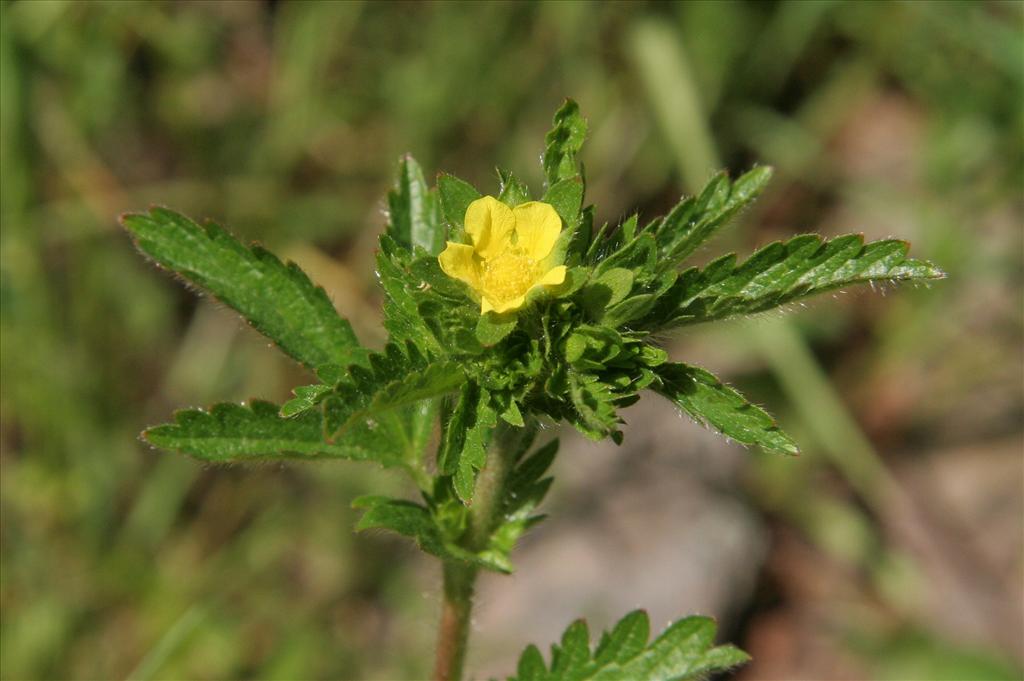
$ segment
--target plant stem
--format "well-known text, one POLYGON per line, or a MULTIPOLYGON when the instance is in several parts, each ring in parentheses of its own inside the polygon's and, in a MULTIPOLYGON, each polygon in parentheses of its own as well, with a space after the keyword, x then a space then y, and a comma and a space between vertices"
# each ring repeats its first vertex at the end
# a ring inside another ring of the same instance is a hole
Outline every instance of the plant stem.
MULTIPOLYGON (((474 590, 478 569, 477 565, 456 561, 446 561, 443 566, 444 599, 440 624, 433 681, 460 681, 466 654, 474 590)), ((508 476, 514 465, 519 443, 525 428, 513 428, 500 424, 495 430, 485 466, 479 473, 475 487, 469 528, 462 543, 466 549, 476 553, 486 548, 492 531, 499 520, 508 476)))
POLYGON ((477 566, 455 562, 445 562, 443 567, 444 599, 438 637, 434 675, 434 681, 460 681, 466 653, 474 587, 477 574, 477 566))

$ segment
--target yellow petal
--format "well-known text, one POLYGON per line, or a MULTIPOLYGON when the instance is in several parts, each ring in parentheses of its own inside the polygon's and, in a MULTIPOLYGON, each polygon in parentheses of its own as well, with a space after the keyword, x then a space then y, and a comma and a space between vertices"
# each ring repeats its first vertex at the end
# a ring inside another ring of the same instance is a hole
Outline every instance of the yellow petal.
POLYGON ((482 299, 481 304, 481 315, 489 311, 493 311, 500 314, 520 308, 525 303, 526 297, 525 294, 509 300, 492 303, 485 295, 482 299))
POLYGON ((538 285, 557 285, 562 284, 565 280, 567 269, 566 265, 560 265, 551 269, 536 281, 538 285))
POLYGON ((465 230, 472 240, 475 250, 482 258, 487 259, 497 256, 506 250, 516 223, 512 210, 505 204, 490 196, 486 196, 472 202, 467 209, 464 222, 465 230))
POLYGON ((562 225, 560 217, 550 204, 539 202, 528 202, 511 209, 515 217, 515 228, 518 240, 518 246, 526 255, 535 260, 541 260, 549 255, 560 234, 562 225))
POLYGON ((474 259, 474 250, 473 246, 448 241, 446 248, 438 257, 441 269, 449 276, 465 282, 475 289, 480 289, 480 273, 478 264, 474 259))

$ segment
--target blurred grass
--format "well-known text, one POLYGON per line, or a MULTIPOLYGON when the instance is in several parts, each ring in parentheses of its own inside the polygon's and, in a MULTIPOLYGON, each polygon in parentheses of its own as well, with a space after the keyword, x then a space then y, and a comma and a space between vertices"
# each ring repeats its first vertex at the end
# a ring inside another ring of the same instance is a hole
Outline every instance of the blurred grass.
MULTIPOLYGON (((873 483, 846 485, 830 473, 861 432, 886 467, 1021 432, 1021 342, 1023 17, 1020 3, 695 2, 690 3, 183 3, 22 1, 0 3, 0 300, 2 304, 0 678, 414 678, 424 674, 432 641, 435 598, 421 593, 433 576, 411 549, 386 537, 351 535, 350 498, 374 487, 402 491, 393 477, 355 465, 213 470, 142 448, 135 434, 179 406, 258 396, 280 401, 303 376, 227 313, 151 269, 116 228, 115 215, 156 202, 224 222, 237 234, 288 254, 314 274, 368 342, 380 342, 371 255, 394 160, 404 152, 486 187, 498 162, 540 186, 538 154, 551 113, 565 95, 578 99, 593 128, 585 154, 591 199, 608 221, 636 208, 653 217, 722 163, 737 171, 757 162, 776 165, 779 177, 759 207, 719 244, 744 250, 800 229, 913 239, 916 255, 940 261, 952 276, 940 285, 887 297, 844 296, 791 318, 811 352, 772 360, 797 369, 790 382, 829 376, 855 429, 843 437, 812 403, 785 408, 786 383, 746 358, 720 368, 776 410, 810 450, 799 464, 756 459, 748 492, 770 518, 796 530, 821 552, 869 574, 866 597, 894 630, 874 643, 852 627, 843 645, 879 678, 897 678, 916 660, 952 650, 958 668, 1013 675, 1021 653, 1005 620, 992 616, 981 641, 953 641, 957 627, 931 619, 910 594, 923 578, 900 557, 908 551, 876 505, 862 506, 873 483)), ((695 331, 685 341, 721 345, 737 358, 750 356, 747 333, 730 326, 695 331)), ((773 324, 753 322, 768 338, 773 324)), ((831 603, 841 619, 851 606, 831 603)))

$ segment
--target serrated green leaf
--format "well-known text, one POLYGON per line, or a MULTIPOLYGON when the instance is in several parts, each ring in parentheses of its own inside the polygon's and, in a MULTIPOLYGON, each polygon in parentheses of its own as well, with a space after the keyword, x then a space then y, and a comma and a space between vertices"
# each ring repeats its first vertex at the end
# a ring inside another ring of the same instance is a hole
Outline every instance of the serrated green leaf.
POLYGON ((474 336, 479 317, 479 307, 466 296, 465 285, 442 273, 436 260, 433 256, 411 257, 395 245, 393 240, 386 234, 381 236, 381 247, 377 259, 379 277, 386 294, 384 307, 385 319, 384 323, 393 341, 409 342, 431 355, 454 356, 461 354, 478 354, 483 350, 474 336))
POLYGON ((527 202, 530 200, 528 188, 514 174, 509 171, 499 168, 497 172, 499 177, 499 192, 498 199, 507 205, 514 207, 527 202))
POLYGON ((362 427, 333 442, 326 441, 323 436, 323 420, 321 410, 310 410, 290 418, 280 417, 278 406, 262 401, 253 401, 247 406, 231 403, 217 404, 208 411, 196 409, 181 410, 175 413, 175 422, 150 428, 143 433, 144 440, 158 447, 180 452, 201 460, 216 463, 232 463, 274 460, 335 458, 376 461, 385 466, 407 465, 410 458, 404 426, 407 414, 395 413, 379 421, 373 429, 362 427))
POLYGON ((465 504, 472 502, 476 475, 486 462, 486 451, 491 431, 497 424, 497 415, 491 407, 489 392, 474 383, 467 383, 463 387, 458 400, 449 416, 442 425, 442 439, 438 455, 438 467, 444 474, 453 476, 453 481, 457 495, 465 504))
POLYGON ((163 208, 152 208, 148 214, 130 214, 122 217, 121 222, 132 235, 139 249, 158 263, 176 272, 192 283, 201 287, 238 312, 256 329, 276 343, 289 355, 310 368, 332 363, 345 365, 364 363, 368 351, 360 346, 349 323, 338 315, 323 289, 314 285, 294 263, 284 264, 273 255, 257 246, 246 248, 213 222, 201 226, 184 216, 163 208))
POLYGON ((445 560, 465 561, 480 564, 479 560, 471 553, 461 548, 451 541, 446 540, 444 533, 428 508, 414 502, 373 495, 368 495, 354 499, 352 507, 365 510, 356 527, 357 531, 378 528, 387 529, 413 539, 422 550, 445 560))
POLYGON ((570 376, 570 396, 577 418, 572 423, 582 434, 596 441, 612 435, 618 431, 619 420, 616 415, 616 396, 608 385, 594 376, 572 372, 570 376))
POLYGON ((702 270, 692 269, 683 273, 659 303, 654 315, 644 323, 649 328, 661 328, 708 321, 764 311, 805 297, 855 284, 876 281, 886 282, 943 278, 944 273, 932 264, 907 258, 908 244, 898 240, 885 240, 864 244, 862 235, 848 235, 825 241, 817 235, 801 235, 784 242, 775 242, 764 247, 738 266, 733 255, 712 262, 702 270))
POLYGON ((541 653, 537 647, 531 644, 523 651, 518 662, 517 669, 517 677, 518 681, 542 681, 547 675, 547 670, 541 653))
POLYGON ((445 220, 458 230, 462 229, 466 212, 470 204, 477 199, 481 198, 481 194, 470 184, 450 174, 443 173, 438 176, 437 186, 443 215, 445 220))
POLYGON ((546 135, 542 162, 548 186, 552 186, 562 180, 578 175, 575 158, 585 140, 587 129, 587 122, 580 114, 578 105, 572 99, 568 99, 554 116, 552 129, 546 135))
POLYGON ((533 487, 549 469, 558 451, 559 442, 556 438, 541 447, 535 452, 520 462, 513 471, 509 478, 505 511, 508 516, 521 512, 525 505, 530 505, 530 511, 542 500, 530 498, 530 491, 533 487))
POLYGON ((743 175, 734 183, 730 183, 726 173, 717 173, 697 197, 683 200, 660 222, 655 230, 659 253, 659 265, 663 268, 674 267, 690 255, 733 217, 756 199, 770 180, 773 172, 769 166, 755 167, 743 175))
POLYGON ((601 642, 594 652, 594 660, 599 664, 624 664, 641 653, 649 640, 650 632, 649 620, 645 612, 641 610, 637 610, 630 613, 620 620, 601 642))
POLYGON ((433 255, 440 253, 445 244, 445 230, 441 219, 440 204, 436 193, 429 190, 420 166, 410 155, 406 155, 400 161, 394 189, 388 193, 389 218, 387 232, 398 244, 410 251, 418 247, 433 255))
POLYGON ((772 417, 760 408, 750 403, 738 392, 722 383, 710 373, 700 368, 678 363, 667 363, 653 369, 659 379, 651 388, 669 399, 698 422, 709 425, 727 437, 746 445, 756 445, 766 451, 794 455, 798 453, 798 448, 791 438, 780 430, 772 417))
POLYGON ((642 611, 634 611, 621 620, 610 633, 604 634, 597 649, 591 654, 586 623, 579 619, 567 629, 559 645, 553 645, 550 670, 544 664, 543 657, 535 646, 528 646, 520 658, 516 676, 509 677, 508 681, 694 681, 712 673, 726 671, 749 660, 749 656, 731 645, 713 647, 717 627, 713 619, 705 617, 689 617, 672 624, 654 641, 648 645, 649 617, 642 611))
POLYGON ((444 540, 428 509, 421 505, 408 501, 373 495, 367 495, 354 500, 352 504, 353 508, 365 510, 356 526, 357 532, 374 528, 384 528, 414 539, 421 549, 436 556, 449 557, 444 540))
POLYGON ((378 417, 394 409, 456 391, 467 380, 460 364, 449 361, 429 361, 415 354, 413 346, 402 352, 396 344, 390 344, 384 353, 376 353, 370 356, 370 368, 352 367, 349 377, 334 387, 334 392, 323 400, 325 420, 325 432, 331 439, 344 434, 346 430, 358 424, 373 427, 378 417))
POLYGON ((578 676, 578 671, 586 666, 590 659, 590 652, 589 631, 585 621, 580 619, 573 622, 564 632, 560 642, 560 646, 552 646, 552 654, 551 671, 552 675, 559 679, 572 678, 578 676))
POLYGON ((624 268, 633 271, 635 278, 651 279, 655 274, 658 263, 658 251, 654 236, 646 232, 642 232, 606 258, 595 270, 595 274, 599 277, 613 268, 624 268))

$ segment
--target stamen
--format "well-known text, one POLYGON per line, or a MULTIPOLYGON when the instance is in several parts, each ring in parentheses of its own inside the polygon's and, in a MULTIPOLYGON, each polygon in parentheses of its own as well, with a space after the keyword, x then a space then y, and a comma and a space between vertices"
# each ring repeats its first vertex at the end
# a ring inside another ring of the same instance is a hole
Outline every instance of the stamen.
POLYGON ((525 294, 532 286, 536 278, 536 262, 524 254, 509 250, 492 259, 484 261, 481 282, 483 292, 488 298, 497 303, 507 302, 525 294))

